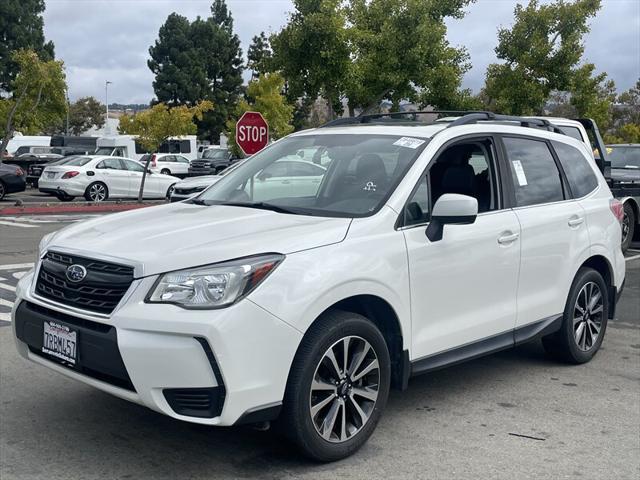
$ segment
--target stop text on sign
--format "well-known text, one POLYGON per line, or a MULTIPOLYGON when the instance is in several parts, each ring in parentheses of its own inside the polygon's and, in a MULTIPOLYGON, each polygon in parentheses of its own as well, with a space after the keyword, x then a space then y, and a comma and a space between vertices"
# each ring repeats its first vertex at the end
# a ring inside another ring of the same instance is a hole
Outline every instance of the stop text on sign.
POLYGON ((236 124, 236 142, 246 155, 252 155, 263 149, 269 143, 269 128, 267 123, 263 116, 258 112, 249 112, 243 114, 236 124))

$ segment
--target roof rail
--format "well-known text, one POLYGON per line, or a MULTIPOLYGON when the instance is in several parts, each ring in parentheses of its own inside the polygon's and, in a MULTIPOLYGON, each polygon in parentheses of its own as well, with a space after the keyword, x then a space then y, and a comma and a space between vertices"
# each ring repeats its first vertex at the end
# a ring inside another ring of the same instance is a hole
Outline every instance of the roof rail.
POLYGON ((516 123, 523 127, 540 128, 557 133, 564 134, 558 127, 546 119, 534 118, 497 114, 487 111, 467 111, 445 110, 434 110, 430 111, 417 111, 395 112, 371 114, 354 117, 347 117, 335 119, 324 124, 320 128, 332 127, 346 125, 353 125, 373 123, 411 123, 418 122, 417 115, 459 116, 460 117, 448 123, 447 128, 457 126, 473 124, 484 121, 493 122, 505 122, 516 123))
POLYGON ((418 122, 417 115, 436 115, 463 116, 476 113, 491 114, 491 112, 477 111, 438 110, 432 110, 430 111, 408 111, 370 114, 353 117, 346 117, 335 119, 324 124, 319 128, 347 125, 351 125, 372 123, 379 121, 383 123, 402 122, 418 122))

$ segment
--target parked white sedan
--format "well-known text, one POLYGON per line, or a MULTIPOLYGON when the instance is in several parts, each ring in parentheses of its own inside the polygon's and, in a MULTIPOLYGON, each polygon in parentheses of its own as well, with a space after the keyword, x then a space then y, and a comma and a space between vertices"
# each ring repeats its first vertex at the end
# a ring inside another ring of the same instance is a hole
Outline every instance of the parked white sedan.
MULTIPOLYGON (((39 188, 41 192, 53 194, 63 201, 69 201, 78 196, 84 196, 87 201, 99 202, 112 198, 136 198, 140 187, 144 171, 144 167, 138 162, 127 158, 89 155, 73 157, 63 164, 45 167, 39 181, 39 188)), ((162 175, 151 172, 147 176, 144 189, 143 197, 147 199, 169 197, 174 185, 180 179, 167 175, 162 175)))
POLYGON ((178 154, 167 154, 158 153, 154 154, 147 154, 142 156, 139 161, 144 167, 150 156, 149 169, 155 173, 158 173, 183 177, 187 176, 189 172, 190 160, 183 156, 178 154))

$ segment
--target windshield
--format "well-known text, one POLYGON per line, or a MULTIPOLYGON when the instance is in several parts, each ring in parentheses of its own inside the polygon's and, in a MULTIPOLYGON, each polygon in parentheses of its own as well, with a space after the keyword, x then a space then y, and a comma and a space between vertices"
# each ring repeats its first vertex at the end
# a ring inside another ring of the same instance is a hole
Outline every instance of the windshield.
POLYGON ((208 205, 230 204, 251 206, 290 213, 337 217, 359 217, 371 215, 381 207, 410 166, 427 144, 427 139, 423 139, 385 135, 324 134, 289 137, 277 142, 245 161, 198 197, 196 203, 208 205))
POLYGON ((209 149, 204 152, 202 158, 211 159, 225 159, 227 155, 228 155, 226 150, 220 149, 209 149))
POLYGON ((608 157, 613 168, 623 168, 640 169, 640 147, 630 147, 612 147, 608 148, 608 157))

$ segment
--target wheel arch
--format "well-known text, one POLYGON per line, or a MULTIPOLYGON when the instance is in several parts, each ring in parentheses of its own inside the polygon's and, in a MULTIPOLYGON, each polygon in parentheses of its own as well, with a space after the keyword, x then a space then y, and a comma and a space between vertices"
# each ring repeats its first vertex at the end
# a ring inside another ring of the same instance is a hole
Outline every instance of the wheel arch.
POLYGON ((615 311, 616 298, 617 292, 616 287, 614 284, 614 275, 613 268, 608 259, 601 255, 593 255, 586 260, 581 264, 580 268, 591 268, 597 271, 603 278, 607 287, 608 298, 609 302, 609 318, 613 318, 615 311))
POLYGON ((640 205, 638 204, 638 200, 635 199, 637 198, 631 197, 625 197, 620 199, 620 200, 623 205, 628 204, 630 204, 634 212, 635 216, 636 224, 640 224, 640 205))
POLYGON ((331 310, 339 310, 359 314, 371 321, 381 332, 388 346, 391 360, 391 387, 402 390, 407 387, 410 369, 408 350, 405 346, 400 319, 394 307, 386 300, 380 296, 369 294, 359 294, 343 298, 329 306, 311 323, 310 328, 327 312, 331 310))

